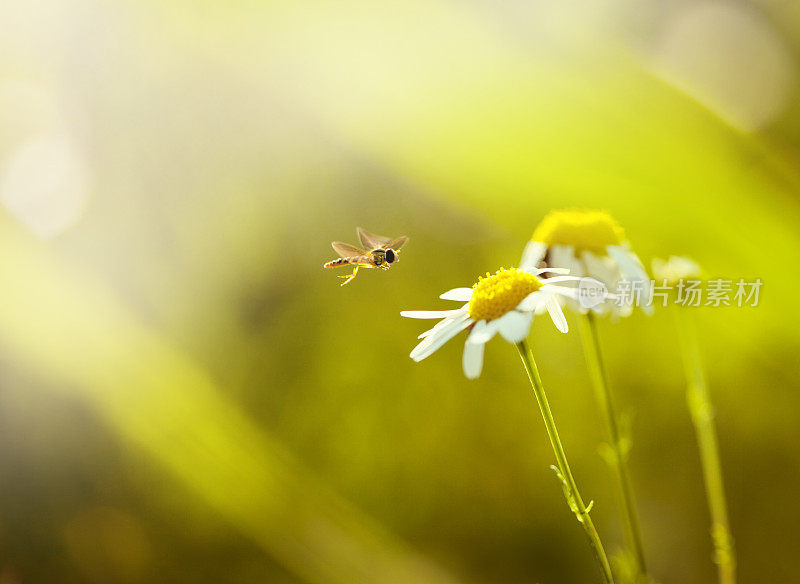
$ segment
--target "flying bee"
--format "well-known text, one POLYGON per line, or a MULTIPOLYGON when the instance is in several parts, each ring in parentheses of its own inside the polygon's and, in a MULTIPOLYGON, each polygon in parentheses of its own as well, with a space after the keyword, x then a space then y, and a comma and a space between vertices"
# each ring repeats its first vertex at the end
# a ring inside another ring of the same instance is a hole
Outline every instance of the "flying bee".
POLYGON ((408 239, 405 235, 395 238, 388 238, 372 234, 358 227, 357 232, 364 249, 341 242, 332 242, 333 249, 342 257, 324 264, 323 268, 331 268, 349 265, 355 265, 352 274, 338 276, 345 279, 341 286, 345 285, 356 277, 359 268, 379 268, 387 271, 398 259, 400 249, 408 239))

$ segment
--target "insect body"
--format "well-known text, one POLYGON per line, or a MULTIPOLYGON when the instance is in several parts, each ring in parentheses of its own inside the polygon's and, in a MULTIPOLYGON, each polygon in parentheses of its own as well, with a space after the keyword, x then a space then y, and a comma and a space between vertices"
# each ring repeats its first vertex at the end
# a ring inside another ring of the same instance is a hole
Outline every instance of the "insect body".
POLYGON ((349 265, 355 266, 351 274, 338 277, 346 279, 341 285, 342 287, 356 277, 359 268, 379 268, 387 271, 397 260, 400 248, 404 245, 408 238, 404 236, 393 238, 388 238, 372 234, 359 227, 357 232, 364 249, 341 242, 332 242, 333 249, 342 257, 324 264, 323 268, 331 268, 349 265))

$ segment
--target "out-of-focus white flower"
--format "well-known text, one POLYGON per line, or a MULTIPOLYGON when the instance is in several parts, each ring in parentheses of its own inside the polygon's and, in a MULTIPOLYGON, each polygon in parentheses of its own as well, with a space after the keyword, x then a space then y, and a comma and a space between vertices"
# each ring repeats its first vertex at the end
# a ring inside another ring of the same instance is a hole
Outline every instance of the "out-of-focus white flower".
POLYGON ((702 276, 702 271, 699 265, 695 262, 687 257, 675 256, 671 256, 666 261, 660 258, 653 259, 652 264, 652 270, 654 278, 657 282, 661 282, 669 286, 674 286, 685 280, 699 280, 702 276))
MULTIPOLYGON (((566 267, 572 276, 593 278, 603 283, 612 294, 620 288, 620 282, 629 282, 641 300, 640 304, 647 313, 653 309, 646 304, 650 293, 650 281, 641 262, 631 248, 620 225, 611 215, 604 211, 570 209, 551 211, 537 227, 522 256, 520 269, 544 268, 550 266, 566 267)), ((569 307, 582 313, 592 310, 600 314, 607 313, 623 316, 630 314, 635 303, 618 303, 611 293, 600 302, 587 302, 580 297, 566 301, 569 307)))

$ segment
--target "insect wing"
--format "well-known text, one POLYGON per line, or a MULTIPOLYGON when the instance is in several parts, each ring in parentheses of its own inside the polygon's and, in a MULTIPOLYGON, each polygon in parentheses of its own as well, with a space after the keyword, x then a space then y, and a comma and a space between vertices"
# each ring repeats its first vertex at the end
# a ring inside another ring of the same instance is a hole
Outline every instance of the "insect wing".
POLYGON ((357 232, 362 245, 368 250, 373 250, 383 248, 391 240, 388 238, 370 233, 359 227, 358 226, 357 232))
POLYGON ((388 249, 392 249, 397 251, 407 242, 408 238, 407 236, 401 236, 391 240, 385 244, 384 248, 388 249))
POLYGON ((360 257, 366 255, 365 251, 355 246, 341 242, 336 241, 331 244, 333 248, 340 256, 345 258, 356 257, 360 257))

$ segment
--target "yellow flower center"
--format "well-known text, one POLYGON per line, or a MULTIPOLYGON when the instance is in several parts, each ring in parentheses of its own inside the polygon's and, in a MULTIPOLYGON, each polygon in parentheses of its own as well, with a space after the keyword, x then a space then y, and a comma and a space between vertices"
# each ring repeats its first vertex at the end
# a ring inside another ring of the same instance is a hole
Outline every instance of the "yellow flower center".
POLYGON ((597 210, 584 210, 570 209, 568 210, 556 210, 549 212, 535 230, 532 239, 549 245, 569 245, 574 246, 576 252, 589 251, 598 255, 606 255, 606 247, 612 245, 620 245, 625 239, 624 231, 614 218, 606 212, 597 210))
POLYGON ((527 296, 541 287, 542 283, 537 277, 515 268, 511 269, 500 268, 493 276, 487 272, 486 277, 481 277, 473 286, 473 293, 468 308, 469 316, 476 321, 483 320, 492 320, 500 317, 512 310, 527 296))

